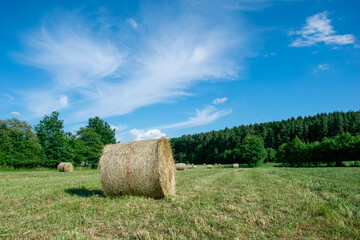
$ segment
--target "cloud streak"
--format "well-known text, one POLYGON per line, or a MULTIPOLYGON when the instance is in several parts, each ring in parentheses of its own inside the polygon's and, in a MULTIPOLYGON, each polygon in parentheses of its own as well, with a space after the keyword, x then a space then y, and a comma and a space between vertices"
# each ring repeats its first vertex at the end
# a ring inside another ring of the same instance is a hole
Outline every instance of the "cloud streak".
POLYGON ((353 34, 338 35, 331 24, 331 20, 327 18, 328 13, 325 11, 306 18, 306 24, 300 31, 290 32, 290 35, 295 35, 300 36, 289 46, 296 47, 303 47, 312 46, 322 42, 328 45, 332 44, 333 45, 341 45, 354 44, 355 38, 353 34))
POLYGON ((232 113, 232 110, 218 110, 213 106, 208 106, 201 110, 196 110, 196 116, 192 117, 191 117, 186 121, 172 124, 166 125, 159 127, 159 129, 181 128, 183 128, 199 126, 205 125, 215 121, 216 120, 232 113))
POLYGON ((26 52, 18 54, 17 58, 22 62, 45 70, 52 76, 51 81, 46 82, 46 88, 24 90, 22 99, 27 109, 37 117, 60 108, 69 122, 83 121, 92 116, 107 117, 126 114, 142 107, 165 102, 184 96, 189 95, 188 90, 197 83, 203 81, 213 81, 227 79, 235 79, 238 75, 241 67, 234 62, 245 55, 245 39, 239 30, 239 25, 233 19, 223 18, 220 13, 212 19, 205 11, 198 11, 183 5, 165 6, 157 15, 151 14, 152 8, 144 8, 139 14, 137 22, 128 20, 120 24, 107 24, 103 26, 72 13, 58 13, 58 18, 45 19, 40 29, 28 34, 24 39, 28 47, 26 52), (169 13, 178 7, 179 13, 173 16, 169 13), (232 49, 244 50, 242 54, 232 49))
POLYGON ((136 29, 138 26, 138 25, 134 19, 131 18, 126 21, 132 26, 132 27, 136 29))
POLYGON ((323 71, 326 70, 330 69, 330 68, 329 64, 319 64, 318 67, 318 69, 323 71))

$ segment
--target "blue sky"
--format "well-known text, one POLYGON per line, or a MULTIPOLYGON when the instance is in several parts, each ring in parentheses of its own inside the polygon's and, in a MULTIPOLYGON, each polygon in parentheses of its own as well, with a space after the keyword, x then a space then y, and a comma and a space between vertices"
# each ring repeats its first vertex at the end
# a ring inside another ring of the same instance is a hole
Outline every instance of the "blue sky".
POLYGON ((89 117, 99 116, 116 129, 117 139, 121 141, 139 140, 164 136, 172 137, 248 124, 286 119, 292 117, 312 115, 323 112, 359 110, 360 96, 360 28, 359 1, 327 0, 292 0, 154 1, 3 1, 0 10, 0 119, 16 117, 35 125, 47 114, 58 110, 67 131, 75 131, 86 124, 89 117))

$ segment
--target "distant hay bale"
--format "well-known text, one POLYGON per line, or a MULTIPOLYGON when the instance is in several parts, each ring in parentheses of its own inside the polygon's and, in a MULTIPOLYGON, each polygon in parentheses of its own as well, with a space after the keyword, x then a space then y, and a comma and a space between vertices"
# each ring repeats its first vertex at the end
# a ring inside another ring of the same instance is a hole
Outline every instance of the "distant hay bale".
POLYGON ((175 167, 176 165, 176 170, 186 170, 186 164, 184 163, 176 163, 175 167))
POLYGON ((239 164, 238 163, 234 163, 236 164, 233 164, 233 168, 239 168, 239 164))
POLYGON ((187 167, 188 169, 192 169, 193 167, 190 163, 187 167))
POLYGON ((175 167, 171 147, 169 141, 165 138, 148 140, 108 145, 104 147, 102 156, 99 163, 100 176, 104 194, 111 197, 125 195, 140 195, 157 198, 162 198, 166 196, 175 194, 175 167))
POLYGON ((196 165, 194 165, 191 167, 195 169, 196 167, 196 165))
POLYGON ((73 167, 72 163, 68 162, 62 162, 58 164, 57 168, 59 172, 71 172, 73 171, 73 167))
POLYGON ((207 164, 204 163, 203 165, 205 166, 207 164))
POLYGON ((208 170, 209 169, 212 169, 214 167, 211 165, 207 165, 208 170))

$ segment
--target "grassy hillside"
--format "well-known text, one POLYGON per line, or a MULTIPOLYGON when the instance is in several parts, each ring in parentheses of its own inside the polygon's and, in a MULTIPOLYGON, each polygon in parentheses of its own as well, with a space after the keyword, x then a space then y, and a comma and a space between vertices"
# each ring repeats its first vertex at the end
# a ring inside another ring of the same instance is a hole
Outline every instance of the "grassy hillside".
POLYGON ((114 199, 105 198, 102 194, 98 170, 76 170, 72 173, 60 173, 55 170, 0 172, 0 239, 26 238, 31 239, 106 239, 110 238, 171 239, 247 239, 252 238, 261 239, 265 238, 336 239, 360 239, 360 168, 298 168, 294 169, 286 168, 267 167, 251 169, 237 169, 216 167, 212 169, 206 169, 202 165, 197 168, 177 173, 177 196, 159 200, 140 197, 126 196, 114 199))

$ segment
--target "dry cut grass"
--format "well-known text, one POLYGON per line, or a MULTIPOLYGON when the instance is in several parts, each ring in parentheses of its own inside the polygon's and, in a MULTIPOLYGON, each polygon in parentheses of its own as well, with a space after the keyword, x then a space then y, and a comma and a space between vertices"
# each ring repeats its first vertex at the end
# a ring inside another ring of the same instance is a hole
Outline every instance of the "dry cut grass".
POLYGON ((75 170, 71 173, 61 173, 54 170, 32 171, 0 172, 0 239, 215 239, 360 239, 360 168, 299 168, 295 169, 270 167, 253 169, 216 167, 208 170, 205 165, 186 171, 176 171, 176 179, 177 195, 160 200, 135 196, 125 196, 113 199, 104 197, 102 193, 98 170, 75 170))

